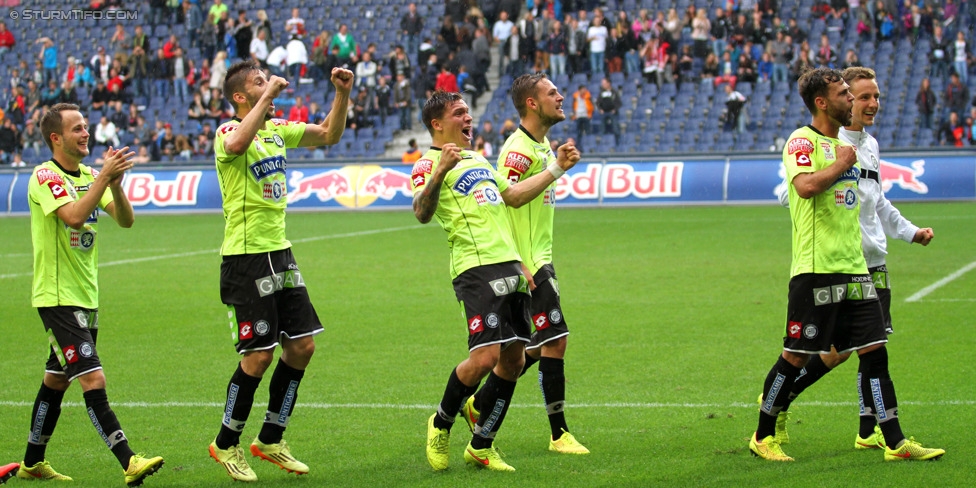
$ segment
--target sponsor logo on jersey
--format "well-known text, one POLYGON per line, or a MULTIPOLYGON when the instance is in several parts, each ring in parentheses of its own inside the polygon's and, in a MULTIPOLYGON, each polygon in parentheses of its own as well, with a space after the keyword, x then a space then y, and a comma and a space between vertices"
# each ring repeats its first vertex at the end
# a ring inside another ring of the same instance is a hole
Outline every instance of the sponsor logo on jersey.
POLYGON ((290 269, 283 272, 260 278, 254 281, 259 292, 259 296, 264 297, 272 294, 278 291, 288 288, 300 288, 306 286, 300 271, 290 269))
POLYGON ((471 168, 463 172, 453 185, 453 190, 463 195, 469 195, 477 184, 485 181, 489 182, 493 185, 496 185, 492 171, 485 168, 471 168))
POLYGON ((253 330, 251 322, 239 322, 239 338, 243 340, 247 340, 253 338, 253 330))
POLYGON ((834 152, 833 145, 829 142, 819 142, 824 155, 825 160, 830 161, 836 159, 836 156, 834 152))
POLYGON ((48 182, 52 182, 59 185, 63 185, 64 181, 59 174, 49 169, 43 168, 37 170, 36 175, 38 180, 38 184, 42 185, 48 182))
POLYGON ((285 174, 286 167, 287 165, 285 157, 280 155, 276 155, 258 161, 250 165, 249 169, 257 181, 259 181, 267 177, 276 173, 285 174))
POLYGON ((61 198, 69 194, 61 184, 57 184, 52 182, 53 183, 49 183, 49 187, 55 199, 61 198))
POLYGON ((858 167, 854 166, 844 172, 835 182, 835 184, 846 181, 855 182, 859 180, 860 175, 860 171, 858 167))
POLYGON ((272 118, 271 121, 275 126, 290 125, 292 124, 292 122, 286 119, 276 118, 272 118))
POLYGON ((486 205, 484 204, 498 205, 501 203, 501 199, 497 190, 493 188, 486 188, 482 189, 478 189, 473 192, 473 195, 478 205, 486 205))
MULTIPOLYGON (((532 162, 529 157, 520 153, 514 151, 510 151, 505 158, 504 167, 509 168, 514 172, 521 175, 527 172, 532 162)), ((512 172, 509 173, 511 176, 512 172)))
POLYGON ((787 333, 788 337, 797 339, 800 338, 802 327, 802 322, 790 321, 789 320, 787 328, 787 333))
POLYGON ((810 140, 803 137, 799 137, 789 141, 787 148, 787 153, 790 154, 804 153, 809 154, 811 153, 816 149, 810 140))
POLYGON ((81 311, 74 311, 74 315, 78 323, 79 327, 84 328, 88 328, 88 313, 81 311))
POLYGON ((411 178, 414 188, 418 188, 424 185, 427 177, 432 171, 433 160, 428 159, 419 159, 414 165, 411 172, 411 178))
POLYGON ((78 361, 78 355, 74 345, 70 345, 61 349, 64 357, 67 364, 72 364, 78 361))
POLYGON ((220 134, 224 135, 237 129, 238 125, 237 121, 233 121, 224 124, 219 127, 217 131, 220 134))
POLYGON ((549 322, 548 318, 545 313, 540 313, 533 316, 532 319, 536 330, 543 330, 549 327, 549 322))
POLYGON ((276 181, 263 184, 263 199, 278 202, 286 195, 287 191, 285 183, 280 181, 276 181))
POLYGON ((468 320, 468 326, 469 334, 472 335, 482 332, 484 329, 484 323, 482 319, 481 315, 477 315, 468 320))
POLYGON ((269 323, 264 320, 260 320, 254 323, 253 329, 256 334, 260 336, 266 336, 270 329, 269 323))

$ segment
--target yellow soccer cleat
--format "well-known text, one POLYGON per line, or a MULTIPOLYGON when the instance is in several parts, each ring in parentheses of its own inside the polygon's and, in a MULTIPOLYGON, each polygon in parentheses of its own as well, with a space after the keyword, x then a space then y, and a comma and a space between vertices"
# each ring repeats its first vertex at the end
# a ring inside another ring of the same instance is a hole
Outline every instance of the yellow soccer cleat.
POLYGON ((464 418, 471 432, 474 433, 477 427, 477 423, 480 417, 480 414, 474 405, 474 395, 471 395, 466 401, 462 407, 461 414, 464 418))
POLYGON ((157 457, 147 458, 141 454, 137 454, 130 457, 129 464, 124 473, 127 486, 133 487, 142 485, 145 478, 155 473, 163 466, 164 462, 163 458, 158 456, 157 457))
POLYGON ((469 443, 465 450, 464 457, 466 463, 474 465, 478 467, 495 471, 514 472, 515 468, 502 460, 498 451, 494 446, 483 449, 475 450, 469 443))
POLYGON ((434 419, 437 414, 436 412, 428 419, 427 433, 426 456, 431 467, 436 471, 448 469, 449 459, 450 430, 444 429, 439 429, 434 426, 434 419))
POLYGON ((307 465, 299 461, 291 455, 290 450, 286 442, 282 439, 279 443, 271 444, 263 444, 256 438, 250 446, 250 452, 255 456, 272 463, 289 472, 301 475, 306 474, 310 471, 307 465))
POLYGON ((580 455, 585 454, 589 454, 590 452, 587 448, 577 441, 573 435, 563 429, 563 433, 559 439, 555 440, 550 440, 549 447, 550 451, 566 454, 576 454, 580 455))
POLYGON ((879 426, 875 425, 873 433, 866 438, 862 438, 858 435, 856 438, 854 448, 862 450, 867 449, 883 449, 887 447, 883 434, 879 426))
POLYGON ((886 446, 884 456, 885 461, 931 460, 936 460, 945 454, 945 450, 936 448, 926 448, 912 438, 903 440, 899 448, 892 450, 886 446))
POLYGON ((38 463, 28 469, 21 461, 16 477, 23 479, 44 480, 67 481, 74 481, 71 477, 59 473, 54 470, 46 460, 38 463))
POLYGON ((779 443, 774 436, 766 436, 761 442, 757 440, 755 433, 750 440, 750 449, 753 455, 771 461, 794 461, 794 459, 784 453, 779 443))
POLYGON ((250 482, 258 480, 257 476, 248 464, 242 448, 238 445, 233 446, 225 450, 219 449, 214 442, 210 444, 209 448, 210 456, 214 459, 226 469, 229 476, 238 481, 250 482))

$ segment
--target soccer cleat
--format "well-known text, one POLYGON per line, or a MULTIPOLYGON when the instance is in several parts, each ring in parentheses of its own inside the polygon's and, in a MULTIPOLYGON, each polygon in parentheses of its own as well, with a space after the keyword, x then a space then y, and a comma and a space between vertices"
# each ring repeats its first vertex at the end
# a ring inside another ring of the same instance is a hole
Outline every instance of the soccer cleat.
POLYGON ((444 429, 439 429, 434 426, 434 419, 437 413, 434 413, 429 419, 427 429, 427 436, 426 453, 427 459, 431 467, 437 471, 448 469, 449 459, 450 430, 444 429))
POLYGON ((558 440, 550 440, 549 446, 549 450, 552 451, 564 454, 589 454, 590 452, 587 448, 577 441, 573 435, 563 429, 563 433, 558 440))
POLYGON ((854 448, 857 449, 883 449, 887 447, 883 434, 879 426, 875 425, 873 433, 866 438, 861 438, 859 434, 856 438, 854 448))
POLYGON ((500 454, 497 449, 493 446, 483 449, 476 450, 469 443, 465 450, 464 457, 466 463, 490 470, 497 471, 514 472, 516 469, 501 459, 500 454))
POLYGON ((280 443, 270 444, 266 444, 262 443, 256 438, 250 446, 250 450, 253 455, 262 459, 270 462, 289 472, 300 475, 309 473, 309 469, 307 465, 299 461, 291 455, 290 450, 287 444, 283 439, 280 443))
POLYGON ((158 456, 157 457, 147 458, 141 454, 137 454, 130 457, 128 468, 124 471, 127 486, 133 487, 142 485, 145 478, 157 472, 163 466, 164 462, 163 458, 158 456))
MULTIPOLYGON (((789 443, 790 441, 789 435, 787 429, 787 424, 790 416, 790 412, 784 411, 780 411, 777 415, 775 430, 775 438, 780 445, 789 443)), ((758 403, 761 405, 764 399, 761 392, 758 398, 758 403)))
POLYGON ((0 467, 0 484, 4 484, 7 480, 15 476, 20 467, 20 463, 11 463, 0 467))
POLYGON ((235 480, 248 482, 257 481, 257 477, 246 461, 243 449, 238 445, 233 446, 225 450, 219 449, 214 442, 209 445, 210 456, 225 468, 230 476, 235 480))
POLYGON ((929 460, 934 460, 938 459, 945 454, 945 450, 936 448, 926 448, 912 438, 904 440, 899 448, 893 450, 886 446, 884 456, 885 461, 929 460))
POLYGON ((779 443, 774 436, 766 436, 760 443, 756 438, 755 432, 750 441, 749 447, 753 455, 771 461, 794 461, 794 459, 784 453, 779 443))
POLYGON ((74 481, 71 477, 59 473, 54 470, 46 460, 38 463, 32 467, 28 468, 21 462, 17 471, 16 477, 23 479, 48 480, 65 481, 74 481))
POLYGON ((474 395, 471 395, 466 401, 462 407, 461 414, 464 418, 471 432, 474 433, 477 427, 477 423, 480 417, 480 414, 474 405, 474 395))

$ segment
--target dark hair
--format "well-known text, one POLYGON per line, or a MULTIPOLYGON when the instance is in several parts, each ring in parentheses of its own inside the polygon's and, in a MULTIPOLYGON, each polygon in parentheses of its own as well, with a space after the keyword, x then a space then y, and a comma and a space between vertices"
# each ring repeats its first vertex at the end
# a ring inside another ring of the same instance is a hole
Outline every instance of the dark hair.
POLYGON ((799 93, 811 114, 816 114, 817 108, 815 102, 815 98, 826 96, 828 92, 829 85, 843 80, 843 75, 839 70, 821 67, 807 71, 801 75, 798 81, 799 93))
POLYGON ((245 91, 246 81, 251 72, 262 70, 260 64, 252 59, 238 62, 231 66, 227 71, 223 87, 224 96, 237 112, 238 106, 233 97, 234 93, 245 91))
POLYGON ((528 98, 537 96, 537 85, 543 80, 547 79, 546 73, 538 73, 521 75, 513 81, 510 91, 513 103, 520 117, 523 118, 527 115, 526 102, 528 98))
POLYGON ((53 144, 51 140, 51 134, 55 133, 59 135, 63 135, 63 118, 61 114, 62 111, 81 111, 78 105, 66 103, 58 103, 48 109, 48 111, 43 117, 40 122, 41 129, 43 138, 47 146, 53 151, 53 144))
POLYGON ((422 112, 422 116, 423 122, 429 133, 433 134, 433 129, 431 124, 431 120, 442 117, 449 104, 463 100, 462 94, 454 92, 447 92, 439 90, 432 93, 430 97, 425 103, 422 112))

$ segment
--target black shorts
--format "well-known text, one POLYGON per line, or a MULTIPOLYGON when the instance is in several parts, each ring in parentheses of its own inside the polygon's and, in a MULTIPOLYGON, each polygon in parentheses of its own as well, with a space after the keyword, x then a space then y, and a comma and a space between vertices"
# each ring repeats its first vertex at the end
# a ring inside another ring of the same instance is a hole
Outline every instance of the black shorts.
POLYGON ((47 373, 67 376, 68 381, 72 381, 78 377, 93 371, 100 370, 102 366, 95 347, 98 327, 98 310, 71 306, 56 306, 54 307, 41 307, 37 309, 47 334, 51 349, 45 368, 47 373))
POLYGON ((529 343, 531 337, 528 306, 530 297, 527 282, 517 261, 480 266, 467 270, 453 280, 454 289, 466 320, 469 351, 488 345, 508 343, 517 340, 529 343))
POLYGON ((784 350, 798 353, 817 354, 829 354, 832 344, 840 354, 876 344, 887 342, 882 310, 874 284, 870 275, 829 274, 811 274, 794 275, 789 284, 789 299, 784 350))
POLYGON ((527 349, 533 349, 538 348, 548 342, 567 336, 569 332, 561 307, 558 285, 552 264, 546 264, 539 269, 533 277, 536 287, 532 292, 529 309, 534 331, 527 349))
POLYGON ((304 281, 290 249, 266 253, 224 256, 221 266, 220 291, 222 302, 228 306, 228 320, 238 353, 271 349, 278 345, 279 334, 291 339, 318 334, 324 330, 310 301, 304 281))
POLYGON ((879 300, 881 304, 885 327, 887 334, 893 334, 893 329, 890 311, 891 305, 891 294, 889 277, 886 265, 869 268, 869 274, 871 275, 877 291, 879 300))

